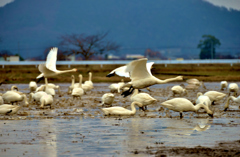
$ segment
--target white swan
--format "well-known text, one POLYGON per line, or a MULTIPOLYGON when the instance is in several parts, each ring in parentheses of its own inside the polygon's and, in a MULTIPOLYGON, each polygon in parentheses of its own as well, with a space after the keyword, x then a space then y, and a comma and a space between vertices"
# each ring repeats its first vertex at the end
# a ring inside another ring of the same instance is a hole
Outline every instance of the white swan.
POLYGON ((29 104, 27 100, 27 98, 25 94, 19 94, 19 92, 13 91, 8 91, 2 95, 2 97, 4 101, 4 103, 12 103, 12 104, 16 102, 23 101, 24 99, 25 105, 28 105, 29 104))
POLYGON ((53 102, 53 96, 49 94, 45 94, 47 95, 43 95, 40 99, 40 108, 44 108, 44 106, 49 105, 50 105, 50 109, 53 102))
POLYGON ((215 101, 219 101, 223 99, 226 95, 227 94, 216 91, 209 91, 203 94, 200 92, 197 93, 197 98, 201 95, 203 95, 208 96, 210 100, 212 103, 213 105, 215 101))
POLYGON ((73 88, 74 88, 75 80, 75 79, 74 75, 71 75, 71 82, 72 80, 71 84, 68 89, 68 94, 70 94, 71 93, 73 88))
POLYGON ((86 84, 92 87, 93 88, 92 75, 91 71, 90 73, 89 71, 89 80, 84 82, 84 84, 86 84))
POLYGON ((235 83, 230 83, 228 87, 228 90, 229 94, 228 95, 232 94, 230 93, 233 92, 233 95, 236 96, 237 96, 238 90, 239 90, 239 86, 235 83))
POLYGON ((102 105, 105 105, 112 106, 112 104, 114 100, 115 97, 114 94, 110 93, 106 93, 102 96, 101 101, 102 99, 102 105))
POLYGON ((226 88, 227 90, 228 85, 227 81, 222 81, 221 80, 220 85, 221 90, 224 90, 226 88))
POLYGON ((34 81, 30 81, 29 85, 29 89, 31 93, 32 92, 36 91, 37 87, 37 83, 34 81))
POLYGON ((121 82, 117 83, 114 83, 108 86, 108 88, 109 88, 111 93, 116 93, 114 92, 119 93, 120 93, 121 88, 125 85, 123 84, 125 84, 123 79, 122 78, 121 82))
POLYGON ((37 75, 37 79, 44 77, 50 77, 65 73, 71 72, 75 72, 78 70, 76 69, 66 70, 60 71, 56 69, 57 53, 58 49, 59 48, 55 47, 53 48, 52 48, 47 56, 46 63, 44 64, 40 64, 38 67, 38 68, 41 73, 38 77, 37 75))
POLYGON ((131 82, 126 83, 122 88, 126 87, 130 87, 128 91, 123 92, 122 94, 125 97, 129 95, 133 92, 133 89, 140 89, 145 88, 151 86, 155 84, 162 84, 167 83, 173 81, 179 81, 183 80, 183 77, 181 76, 176 77, 163 80, 161 80, 155 77, 150 73, 149 72, 146 67, 147 59, 148 58, 144 58, 142 59, 136 60, 131 62, 127 65, 126 72, 129 72, 130 76, 131 82))
POLYGON ((48 80, 46 76, 45 79, 45 90, 44 91, 48 94, 52 95, 54 98, 55 94, 55 90, 48 85, 48 80))
MULTIPOLYGON (((116 73, 118 76, 125 77, 129 78, 130 77, 129 72, 126 72, 127 66, 125 65, 126 66, 122 66, 120 67, 115 69, 109 73, 106 77, 110 77, 115 75, 116 73)), ((154 63, 155 62, 150 62, 146 64, 148 72, 151 74, 151 70, 152 66, 154 63)))
POLYGON ((175 98, 171 99, 161 103, 160 105, 171 110, 178 112, 180 112, 180 118, 184 117, 182 116, 182 112, 189 112, 187 111, 197 112, 200 108, 204 108, 206 112, 207 112, 209 116, 213 117, 213 113, 206 105, 202 104, 197 104, 195 107, 192 103, 192 102, 185 98, 175 98))
POLYGON ((16 105, 2 104, 4 105, 0 105, 0 114, 14 114, 18 112, 20 110, 21 106, 16 105))
MULTIPOLYGON (((75 83, 75 78, 73 74, 71 77, 72 78, 72 82, 68 89, 68 92, 69 94, 72 93, 73 88, 78 88, 79 87, 79 83, 75 83)), ((88 84, 82 84, 81 87, 84 91, 84 93, 85 93, 92 90, 93 88, 94 87, 88 84)))
POLYGON ((131 106, 131 110, 129 110, 125 108, 116 106, 114 107, 105 108, 101 108, 102 112, 103 110, 104 115, 113 115, 126 116, 135 115, 136 111, 135 105, 140 103, 136 102, 132 102, 130 106, 131 106))
POLYGON ((29 96, 29 101, 41 102, 40 101, 40 100, 43 95, 47 95, 47 93, 43 91, 41 91, 34 93, 30 93, 29 96))
POLYGON ((132 102, 136 102, 140 103, 136 105, 140 106, 138 107, 141 108, 144 112, 147 108, 147 104, 148 105, 155 103, 157 100, 151 96, 147 93, 139 93, 139 90, 137 89, 135 89, 133 94, 130 99, 131 99, 132 102))
POLYGON ((196 100, 196 104, 203 104, 209 107, 210 107, 212 102, 211 101, 208 96, 204 95, 200 95, 196 100))
POLYGON ((224 111, 228 111, 226 110, 228 109, 230 100, 231 100, 237 103, 240 103, 240 96, 236 97, 232 96, 229 96, 225 105, 224 110, 224 111))
POLYGON ((43 91, 45 90, 45 85, 40 85, 40 86, 36 88, 36 92, 43 91))
POLYGON ((171 90, 173 94, 174 97, 177 93, 178 94, 181 95, 179 96, 186 95, 188 94, 187 90, 183 88, 183 87, 179 85, 176 85, 172 87, 171 90))
POLYGON ((192 90, 197 89, 201 86, 205 89, 206 89, 206 87, 203 82, 204 81, 200 81, 197 79, 189 79, 185 81, 188 83, 188 84, 186 88, 187 89, 194 89, 192 90))
POLYGON ((0 94, 0 105, 4 104, 4 102, 2 96, 0 94))
POLYGON ((84 94, 84 90, 82 88, 82 76, 80 73, 79 78, 79 82, 78 87, 73 88, 72 93, 73 99, 78 98, 80 98, 81 101, 81 96, 84 94))

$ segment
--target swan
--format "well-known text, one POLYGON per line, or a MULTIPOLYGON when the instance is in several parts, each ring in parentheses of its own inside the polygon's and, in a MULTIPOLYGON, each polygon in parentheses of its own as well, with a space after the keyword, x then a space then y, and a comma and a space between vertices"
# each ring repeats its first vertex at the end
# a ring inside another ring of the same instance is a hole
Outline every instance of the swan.
POLYGON ((102 99, 102 106, 105 105, 107 105, 112 106, 113 100, 114 102, 114 96, 115 98, 114 94, 110 93, 106 93, 102 96, 101 101, 102 99))
POLYGON ((66 70, 60 71, 56 69, 57 53, 58 49, 59 48, 56 47, 52 48, 47 56, 46 63, 44 64, 40 64, 38 67, 38 68, 41 73, 38 77, 37 75, 37 79, 44 77, 50 77, 65 73, 72 72, 77 72, 77 69, 75 68, 70 70, 66 70))
POLYGON ((213 117, 213 113, 206 105, 202 104, 197 104, 195 107, 192 103, 192 102, 185 98, 175 98, 171 99, 161 103, 160 105, 174 111, 179 112, 180 112, 180 118, 184 117, 182 116, 182 112, 189 112, 187 111, 197 112, 200 108, 204 108, 206 112, 207 112, 209 116, 213 117))
POLYGON ((84 90, 82 88, 82 76, 80 73, 79 78, 79 82, 78 87, 73 88, 72 93, 73 99, 76 98, 80 98, 81 101, 81 97, 84 93, 84 90))
POLYGON ((47 94, 47 93, 43 91, 41 91, 34 93, 30 93, 29 96, 29 101, 33 101, 32 100, 36 102, 40 102, 40 100, 42 96, 47 94))
POLYGON ((121 88, 125 85, 123 84, 125 84, 123 79, 122 78, 121 82, 117 83, 114 83, 108 86, 108 88, 109 88, 111 93, 116 93, 114 92, 119 93, 120 93, 121 88))
POLYGON ((208 96, 204 95, 200 95, 196 100, 196 102, 195 100, 196 104, 203 104, 209 107, 211 106, 211 101, 208 96))
POLYGON ((125 108, 116 106, 114 107, 105 108, 101 108, 102 112, 103 110, 104 115, 113 115, 126 116, 135 115, 136 111, 135 105, 139 104, 140 106, 140 103, 136 102, 132 102, 130 106, 131 106, 131 110, 129 110, 125 108))
POLYGON ((87 84, 93 88, 92 75, 91 71, 90 73, 89 71, 89 80, 84 82, 84 84, 87 84))
POLYGON ((2 104, 4 105, 0 105, 0 114, 14 114, 18 112, 18 109, 19 111, 21 107, 17 105, 16 105, 2 104))
POLYGON ((179 81, 183 80, 183 77, 181 76, 176 77, 163 80, 161 80, 155 77, 147 70, 146 65, 148 59, 147 58, 143 58, 143 59, 136 60, 131 62, 128 64, 127 63, 127 67, 125 71, 130 73, 130 76, 131 82, 126 83, 122 88, 126 87, 130 87, 128 91, 123 92, 122 94, 125 97, 129 95, 133 92, 133 89, 140 89, 145 88, 151 86, 155 84, 162 84, 167 83, 173 81, 179 81))
MULTIPOLYGON (((110 77, 115 75, 116 73, 118 76, 125 77, 129 78, 130 77, 129 72, 126 72, 126 70, 127 66, 125 65, 126 66, 122 66, 120 67, 115 69, 109 73, 106 77, 110 77)), ((146 67, 149 73, 151 74, 151 70, 152 66, 154 63, 155 62, 150 62, 145 65, 148 67, 146 67)))
POLYGON ((49 105, 50 105, 50 109, 53 102, 53 96, 49 94, 45 94, 47 95, 43 95, 40 99, 40 108, 44 108, 44 106, 49 105))
POLYGON ((43 91, 45 90, 45 85, 40 85, 40 86, 36 88, 36 92, 43 91))
POLYGON ((26 95, 22 93, 23 94, 19 94, 19 92, 13 91, 8 91, 2 95, 2 97, 5 103, 11 103, 13 104, 14 102, 23 101, 24 99, 25 105, 26 105, 30 104, 28 103, 26 95))
POLYGON ((224 110, 224 111, 228 111, 226 110, 228 109, 230 100, 231 100, 237 103, 240 103, 240 96, 236 97, 232 96, 229 96, 225 105, 224 110))
POLYGON ((221 81, 220 84, 221 90, 224 90, 226 88, 227 90, 228 85, 227 81, 221 81))
POLYGON ((71 75, 71 80, 72 80, 71 84, 68 89, 68 94, 70 94, 71 93, 73 88, 74 88, 75 80, 75 79, 74 75, 71 75))
MULTIPOLYGON (((73 74, 72 77, 71 75, 72 81, 71 86, 69 86, 68 91, 69 94, 72 92, 73 88, 78 88, 79 87, 79 83, 75 83, 75 78, 73 74)), ((84 91, 85 94, 87 91, 91 91, 93 87, 94 86, 92 86, 88 84, 82 84, 82 87, 81 87, 84 91)))
POLYGON ((37 87, 37 83, 34 81, 30 81, 29 85, 29 89, 31 93, 32 92, 36 91, 37 87))
POLYGON ((223 99, 226 95, 227 94, 216 91, 209 91, 203 94, 200 92, 197 93, 197 98, 202 95, 208 96, 210 100, 212 103, 213 105, 215 101, 219 101, 223 99))
POLYGON ((149 105, 156 102, 157 100, 151 96, 147 93, 139 93, 139 90, 137 89, 135 89, 133 93, 133 94, 130 99, 131 99, 132 102, 136 102, 140 103, 136 105, 140 106, 138 107, 144 111, 147 109, 147 105, 149 105))
POLYGON ((179 85, 176 85, 172 87, 171 90, 173 94, 174 97, 176 94, 179 94, 181 97, 183 94, 186 95, 188 94, 187 90, 183 88, 183 87, 179 85))
POLYGON ((48 85, 48 80, 46 76, 45 79, 45 92, 48 94, 52 95, 54 98, 55 94, 55 90, 49 86, 48 85))
POLYGON ((0 105, 4 104, 4 102, 2 96, 0 96, 0 105))
POLYGON ((114 92, 119 93, 120 93, 120 88, 118 83, 114 83, 108 86, 108 88, 109 88, 111 93, 116 93, 114 92))
POLYGON ((206 88, 206 87, 203 82, 204 81, 200 81, 197 79, 189 79, 185 81, 188 83, 188 84, 186 88, 187 89, 198 89, 201 85, 205 90, 206 88))
POLYGON ((239 89, 238 85, 235 83, 230 83, 228 87, 228 90, 229 94, 228 94, 229 96, 231 92, 235 93, 232 95, 237 96, 237 93, 239 89))

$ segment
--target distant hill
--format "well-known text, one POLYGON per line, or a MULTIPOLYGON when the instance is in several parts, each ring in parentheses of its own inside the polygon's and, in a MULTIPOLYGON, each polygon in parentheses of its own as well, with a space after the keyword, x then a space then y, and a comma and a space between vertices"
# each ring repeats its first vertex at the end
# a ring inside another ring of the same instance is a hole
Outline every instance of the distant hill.
POLYGON ((200 0, 153 0, 149 1, 143 0, 123 0, 119 1, 107 0, 87 0, 89 1, 79 0, 64 1, 60 0, 42 1, 36 0, 17 0, 12 3, 10 3, 0 9, 0 36, 2 40, 0 44, 0 50, 7 49, 14 53, 19 53, 25 58, 41 55, 47 47, 59 46, 59 36, 66 34, 77 33, 96 34, 94 33, 110 31, 108 38, 122 45, 121 54, 134 53, 143 54, 146 49, 149 48, 157 50, 161 50, 171 56, 189 58, 193 58, 198 57, 199 50, 196 49, 197 45, 203 34, 211 34, 218 38, 222 44, 216 52, 234 52, 236 47, 240 48, 240 11, 228 10, 220 7, 216 7, 207 2, 200 0))

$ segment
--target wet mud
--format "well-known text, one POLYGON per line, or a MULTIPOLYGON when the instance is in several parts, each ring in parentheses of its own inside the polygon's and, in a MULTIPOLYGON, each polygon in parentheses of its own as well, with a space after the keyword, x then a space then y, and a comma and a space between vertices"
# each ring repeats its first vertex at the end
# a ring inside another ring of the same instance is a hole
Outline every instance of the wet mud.
MULTIPOLYGON (((149 91, 144 89, 140 92, 147 92, 158 101, 150 106, 144 111, 137 109, 135 116, 104 116, 101 110, 101 99, 102 95, 111 91, 108 87, 111 83, 95 83, 93 90, 82 96, 81 100, 74 100, 67 92, 70 83, 59 83, 63 96, 59 96, 57 90, 52 106, 46 106, 42 110, 39 103, 31 102, 26 106, 23 101, 18 104, 23 107, 14 115, 0 115, 0 126, 1 130, 0 137, 0 146, 1 156, 240 156, 240 141, 240 113, 239 104, 231 102, 228 110, 225 113, 224 107, 227 97, 217 103, 209 108, 215 113, 212 119, 203 109, 196 113, 190 112, 183 113, 183 118, 180 120, 179 113, 163 108, 159 104, 164 101, 173 98, 171 90, 171 87, 181 83, 171 83, 151 86, 149 91)), ((188 95, 182 96, 193 102, 196 100, 197 93, 212 90, 228 93, 227 91, 221 91, 219 82, 205 82, 206 89, 201 87, 194 90, 188 90, 188 95)), ((123 98, 120 93, 114 93, 115 99, 112 106, 121 106, 130 109, 130 96, 123 98)), ((28 84, 14 84, 24 93, 29 93, 28 84)), ((12 84, 2 84, 0 87, 0 92, 4 93, 11 88, 12 84)))

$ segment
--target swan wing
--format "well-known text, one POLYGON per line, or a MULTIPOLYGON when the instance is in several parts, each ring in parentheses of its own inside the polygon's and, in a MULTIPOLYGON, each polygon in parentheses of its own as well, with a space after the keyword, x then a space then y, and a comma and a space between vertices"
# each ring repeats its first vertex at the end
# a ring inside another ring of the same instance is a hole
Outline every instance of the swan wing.
POLYGON ((125 71, 130 73, 130 79, 133 80, 131 81, 136 80, 142 79, 153 76, 148 72, 146 64, 147 64, 147 58, 143 58, 143 59, 136 60, 131 62, 127 65, 127 67, 125 71))
POLYGON ((152 76, 151 69, 151 68, 154 63, 155 62, 151 62, 147 63, 147 69, 150 75, 151 74, 152 76))
POLYGON ((47 56, 46 63, 46 68, 47 68, 52 71, 57 71, 56 67, 57 55, 58 48, 57 47, 53 47, 55 48, 52 48, 47 56))
POLYGON ((127 66, 122 66, 120 67, 119 67, 110 72, 107 76, 112 77, 110 76, 114 76, 114 74, 118 74, 116 75, 123 77, 128 77, 129 79, 130 75, 129 77, 129 72, 127 72, 125 71, 127 66))
POLYGON ((44 75, 48 76, 46 75, 51 75, 55 73, 55 71, 53 71, 47 68, 45 64, 40 64, 38 67, 39 71, 43 74, 40 74, 37 78, 37 79, 43 77, 44 75))

